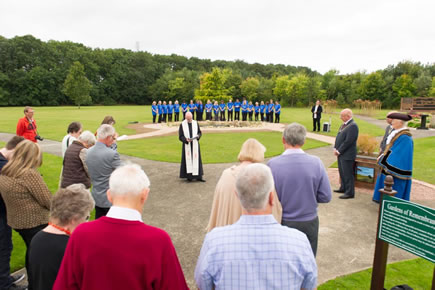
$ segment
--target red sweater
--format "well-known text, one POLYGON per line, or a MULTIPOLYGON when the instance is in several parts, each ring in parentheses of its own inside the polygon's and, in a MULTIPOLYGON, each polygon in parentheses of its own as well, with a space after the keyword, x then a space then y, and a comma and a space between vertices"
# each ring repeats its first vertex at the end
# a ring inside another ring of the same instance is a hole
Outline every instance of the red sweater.
POLYGON ((35 119, 34 121, 33 119, 33 123, 31 126, 27 117, 20 118, 17 124, 16 133, 17 136, 21 136, 33 142, 37 142, 35 136, 36 138, 36 128, 37 128, 35 119))
POLYGON ((95 221, 81 224, 74 232, 70 238, 53 290, 75 289, 90 290, 103 289, 107 290, 114 289, 127 289, 131 290, 140 289, 188 289, 175 249, 168 234, 162 230, 137 221, 129 221, 106 217, 102 217, 95 221))

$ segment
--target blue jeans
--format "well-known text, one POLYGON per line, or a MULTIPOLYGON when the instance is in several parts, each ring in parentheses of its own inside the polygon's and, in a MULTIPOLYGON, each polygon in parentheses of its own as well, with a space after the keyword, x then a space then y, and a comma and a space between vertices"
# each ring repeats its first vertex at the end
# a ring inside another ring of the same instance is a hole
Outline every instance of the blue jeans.
POLYGON ((0 289, 8 289, 12 284, 12 278, 10 275, 10 259, 13 246, 12 245, 12 231, 11 227, 9 227, 7 223, 6 208, 3 200, 0 195, 0 289))

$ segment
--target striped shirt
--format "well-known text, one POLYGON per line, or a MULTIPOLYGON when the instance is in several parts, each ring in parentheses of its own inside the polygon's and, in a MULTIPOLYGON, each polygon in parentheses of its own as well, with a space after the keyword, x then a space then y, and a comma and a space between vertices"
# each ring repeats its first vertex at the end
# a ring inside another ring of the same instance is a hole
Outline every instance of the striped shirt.
POLYGON ((197 264, 195 271, 195 278, 197 285, 201 290, 214 288, 219 289, 299 289, 303 288, 314 289, 317 283, 317 267, 311 247, 305 234, 297 230, 282 226, 276 221, 272 215, 242 215, 234 225, 216 228, 206 235, 197 264))

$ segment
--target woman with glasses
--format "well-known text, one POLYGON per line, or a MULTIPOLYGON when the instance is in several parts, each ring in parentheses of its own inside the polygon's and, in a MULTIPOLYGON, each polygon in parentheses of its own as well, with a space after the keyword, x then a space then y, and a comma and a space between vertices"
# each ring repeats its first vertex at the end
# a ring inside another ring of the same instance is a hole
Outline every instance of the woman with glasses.
POLYGON ((29 288, 37 290, 52 289, 54 283, 63 258, 64 254, 70 235, 78 225, 88 220, 95 203, 90 193, 83 184, 73 184, 64 189, 59 189, 51 202, 50 216, 48 226, 36 234, 31 242, 29 263, 31 270, 31 274, 29 288))

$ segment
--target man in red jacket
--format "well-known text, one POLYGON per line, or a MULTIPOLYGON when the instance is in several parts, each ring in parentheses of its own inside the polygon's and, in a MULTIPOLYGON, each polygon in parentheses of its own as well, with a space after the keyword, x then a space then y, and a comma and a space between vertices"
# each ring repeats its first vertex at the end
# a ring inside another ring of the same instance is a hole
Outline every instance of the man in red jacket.
POLYGON ((37 126, 35 121, 33 118, 34 111, 31 107, 27 106, 26 106, 24 110, 24 112, 25 116, 18 121, 16 132, 16 135, 24 137, 24 138, 36 143, 37 142, 36 138, 37 134, 37 126))
POLYGON ((102 289, 107 290, 127 289, 131 290, 150 289, 188 289, 175 249, 169 236, 166 232, 158 228, 147 225, 142 221, 142 210, 148 196, 150 181, 144 172, 137 164, 128 164, 117 168, 111 175, 109 182, 108 199, 113 205, 106 215, 94 221, 82 224, 75 229, 69 240, 53 289, 58 290, 67 290, 74 289, 87 290, 102 289))

